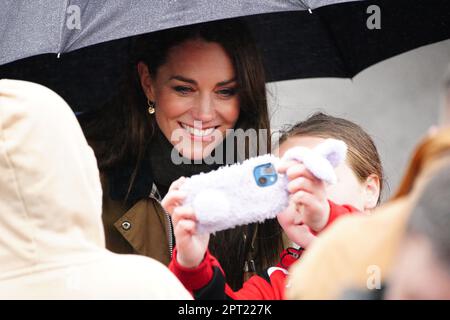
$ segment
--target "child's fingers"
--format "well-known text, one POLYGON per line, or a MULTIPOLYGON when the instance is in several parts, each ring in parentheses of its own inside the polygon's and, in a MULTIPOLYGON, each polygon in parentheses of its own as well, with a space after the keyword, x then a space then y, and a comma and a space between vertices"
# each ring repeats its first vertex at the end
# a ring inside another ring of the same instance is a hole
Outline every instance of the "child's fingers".
POLYGON ((302 191, 299 191, 292 196, 291 200, 299 206, 302 206, 304 210, 303 210, 302 214, 303 222, 307 225, 313 230, 318 231, 322 229, 326 223, 328 219, 327 215, 326 210, 323 206, 324 204, 319 201, 316 196, 310 193, 302 191))
POLYGON ((182 206, 175 208, 172 215, 172 224, 177 225, 180 221, 185 220, 191 220, 195 222, 196 218, 194 210, 190 207, 185 206, 182 206))
POLYGON ((299 177, 287 183, 287 189, 291 194, 301 190, 308 192, 313 193, 314 189, 316 185, 313 181, 307 178, 303 177, 299 177))
POLYGON ((181 186, 186 180, 186 177, 183 176, 179 178, 173 182, 169 188, 169 191, 178 190, 181 186))
POLYGON ((302 190, 295 192, 291 197, 291 201, 295 203, 297 205, 302 205, 306 207, 311 207, 312 203, 313 205, 315 201, 315 199, 314 195, 309 192, 302 190))
POLYGON ((289 180, 292 180, 299 177, 304 177, 311 180, 318 180, 305 166, 304 164, 300 163, 296 163, 288 168, 286 171, 286 174, 289 180))
POLYGON ((184 235, 192 235, 196 233, 196 222, 192 220, 181 220, 175 225, 174 230, 174 231, 177 236, 177 238, 184 235))
POLYGON ((168 192, 161 202, 161 204, 165 210, 169 212, 169 214, 172 214, 173 208, 174 207, 181 205, 182 201, 186 198, 187 195, 186 192, 178 190, 173 190, 169 192, 168 192))
POLYGON ((296 164, 299 164, 299 162, 293 160, 285 161, 287 160, 282 160, 277 164, 276 169, 279 174, 283 174, 286 173, 287 169, 292 166, 296 164))
POLYGON ((292 201, 298 206, 303 206, 305 210, 303 210, 303 217, 304 219, 308 219, 310 215, 314 215, 318 212, 321 212, 321 208, 320 203, 316 197, 312 194, 308 192, 302 191, 298 191, 291 197, 291 201, 292 201))
POLYGON ((190 206, 180 206, 174 209, 174 215, 182 215, 188 217, 192 217, 194 220, 195 216, 195 212, 194 209, 190 206))

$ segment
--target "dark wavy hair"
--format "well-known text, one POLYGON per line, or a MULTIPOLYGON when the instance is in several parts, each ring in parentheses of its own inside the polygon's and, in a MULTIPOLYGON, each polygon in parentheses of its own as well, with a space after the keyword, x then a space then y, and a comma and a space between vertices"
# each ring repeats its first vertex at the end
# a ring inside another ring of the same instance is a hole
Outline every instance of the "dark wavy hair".
MULTIPOLYGON (((101 118, 87 123, 83 126, 88 139, 93 145, 101 171, 118 166, 126 160, 137 164, 130 180, 128 191, 130 191, 137 174, 137 169, 142 160, 157 125, 154 117, 147 112, 147 100, 142 90, 136 68, 137 63, 141 61, 146 64, 152 77, 156 75, 160 66, 165 63, 170 49, 188 40, 197 39, 220 44, 231 59, 236 75, 240 105, 240 114, 234 129, 266 129, 270 132, 265 83, 265 74, 261 57, 246 25, 238 20, 230 20, 201 24, 161 31, 138 37, 134 41, 131 61, 124 86, 107 107, 108 112, 103 112, 101 118)), ((227 280, 231 287, 236 289, 242 286, 244 265, 250 255, 254 255, 256 268, 258 272, 275 263, 282 248, 282 241, 280 228, 276 220, 269 220, 262 224, 245 226, 221 232, 211 237, 210 249, 220 262, 227 275, 227 280)), ((258 141, 258 150, 263 149, 261 143, 265 143, 264 150, 270 150, 270 139, 265 139, 264 142, 258 141)))

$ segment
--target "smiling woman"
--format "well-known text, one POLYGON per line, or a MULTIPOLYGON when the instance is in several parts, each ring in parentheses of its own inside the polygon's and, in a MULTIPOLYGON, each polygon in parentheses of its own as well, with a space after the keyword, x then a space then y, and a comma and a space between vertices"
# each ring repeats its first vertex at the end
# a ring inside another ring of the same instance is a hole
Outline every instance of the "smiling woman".
MULTIPOLYGON (((138 253, 155 258, 166 264, 170 262, 173 246, 173 235, 170 218, 158 202, 166 193, 170 185, 178 178, 212 170, 230 159, 237 159, 242 155, 230 156, 226 154, 237 150, 227 150, 223 155, 227 160, 211 164, 210 158, 217 159, 218 149, 226 144, 228 129, 257 130, 265 129, 269 132, 264 70, 260 56, 246 26, 237 20, 197 25, 157 32, 137 39, 132 50, 134 57, 130 64, 129 74, 123 88, 96 115, 81 120, 86 135, 96 153, 102 177, 103 189, 103 220, 105 228, 107 248, 120 253, 138 253), (185 160, 180 164, 173 160, 174 153, 185 160)), ((210 250, 217 256, 229 278, 232 287, 239 288, 242 284, 247 266, 255 266, 255 271, 262 270, 276 261, 282 248, 281 233, 277 221, 267 221, 262 224, 245 226, 217 233, 210 241, 210 250)), ((270 150, 270 139, 264 139, 256 145, 257 150, 270 150)), ((244 156, 249 153, 244 149, 244 156)))
POLYGON ((233 65, 228 55, 220 44, 203 40, 199 38, 186 41, 170 49, 166 63, 151 75, 146 64, 142 61, 138 65, 138 70, 144 93, 151 104, 155 105, 155 117, 159 127, 164 135, 177 149, 184 157, 195 160, 202 159, 209 155, 225 136, 226 130, 234 127, 239 115, 239 99, 237 93, 237 83, 233 65), (178 141, 174 141, 175 136, 178 141), (190 143, 194 141, 199 143, 190 143), (216 131, 216 135, 212 134, 216 131))

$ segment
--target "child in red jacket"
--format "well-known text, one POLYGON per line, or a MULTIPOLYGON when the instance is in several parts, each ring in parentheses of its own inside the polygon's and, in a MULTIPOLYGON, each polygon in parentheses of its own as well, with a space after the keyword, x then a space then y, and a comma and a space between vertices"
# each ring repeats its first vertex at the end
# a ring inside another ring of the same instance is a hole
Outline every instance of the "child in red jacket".
POLYGON ((378 203, 382 185, 383 172, 377 150, 372 140, 358 125, 346 120, 329 116, 319 113, 293 127, 281 137, 279 152, 281 157, 288 149, 297 146, 314 147, 328 138, 343 140, 348 146, 347 161, 336 168, 338 183, 334 185, 327 185, 312 175, 303 164, 296 162, 286 162, 278 168, 279 173, 286 174, 289 180, 288 190, 291 195, 289 206, 277 216, 279 223, 292 244, 281 255, 279 264, 266 270, 263 274, 255 275, 245 282, 241 290, 233 291, 226 283, 225 276, 217 260, 207 251, 209 234, 197 234, 195 213, 192 208, 179 206, 185 195, 178 189, 183 182, 183 178, 174 182, 162 203, 166 210, 171 214, 176 241, 176 247, 169 267, 196 299, 283 299, 289 266, 297 260, 318 234, 342 215, 358 212, 367 212, 374 208, 378 203))

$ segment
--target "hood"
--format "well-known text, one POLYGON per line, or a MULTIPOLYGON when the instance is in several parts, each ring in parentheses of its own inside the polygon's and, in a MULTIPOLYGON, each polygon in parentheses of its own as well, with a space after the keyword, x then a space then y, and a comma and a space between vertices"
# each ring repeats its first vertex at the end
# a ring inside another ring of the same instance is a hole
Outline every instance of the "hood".
POLYGON ((102 191, 95 157, 85 138, 73 112, 64 100, 50 89, 30 82, 0 79, 0 279, 34 268, 54 266, 71 261, 70 257, 104 248, 104 236, 101 219, 102 205, 102 191))

